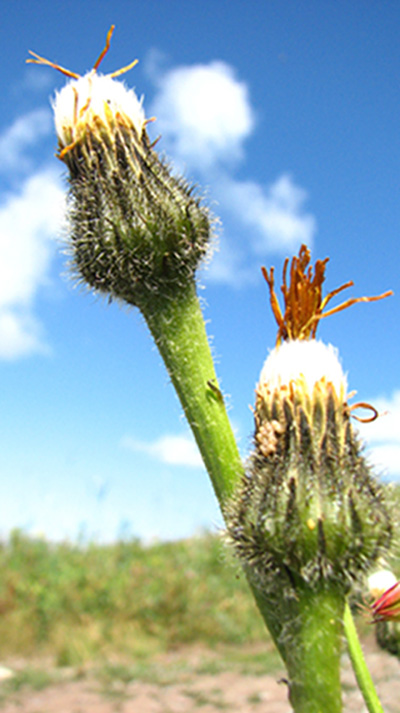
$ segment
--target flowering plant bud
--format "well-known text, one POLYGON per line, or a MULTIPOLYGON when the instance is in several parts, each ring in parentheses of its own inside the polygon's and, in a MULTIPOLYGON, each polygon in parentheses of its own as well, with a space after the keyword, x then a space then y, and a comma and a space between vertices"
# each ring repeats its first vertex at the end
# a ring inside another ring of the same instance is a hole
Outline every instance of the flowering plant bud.
POLYGON ((248 470, 232 502, 228 520, 228 533, 239 555, 255 568, 261 578, 267 580, 272 572, 282 570, 299 576, 311 585, 322 580, 331 580, 345 588, 360 572, 367 571, 390 543, 392 528, 382 489, 371 473, 350 420, 352 412, 357 406, 371 408, 374 418, 378 415, 369 404, 348 405, 347 383, 336 349, 315 339, 316 327, 320 319, 358 301, 368 301, 384 297, 353 299, 327 312, 323 311, 329 300, 347 285, 322 298, 322 288, 326 261, 317 261, 314 274, 309 266, 310 256, 308 249, 303 245, 298 256, 292 260, 289 286, 286 281, 287 260, 285 264, 282 292, 285 300, 285 311, 283 316, 274 290, 273 270, 263 272, 270 289, 271 305, 278 324, 277 345, 265 362, 256 391, 254 451, 250 459, 248 470))
POLYGON ((371 606, 371 610, 374 622, 387 621, 400 621, 400 582, 396 582, 375 601, 371 606))
POLYGON ((173 175, 169 168, 154 150, 147 135, 144 108, 134 92, 115 78, 135 66, 136 61, 104 77, 97 70, 108 49, 114 27, 110 28, 103 51, 91 71, 82 77, 33 53, 34 58, 27 61, 52 66, 70 78, 69 82, 56 96, 53 104, 59 147, 58 155, 69 170, 70 191, 68 217, 74 269, 82 280, 98 291, 139 306, 159 292, 174 292, 186 284, 207 252, 212 233, 208 211, 184 180, 173 175))
POLYGON ((397 580, 393 572, 388 569, 379 569, 370 574, 367 581, 368 591, 369 595, 374 599, 378 599, 391 587, 396 584, 397 580))

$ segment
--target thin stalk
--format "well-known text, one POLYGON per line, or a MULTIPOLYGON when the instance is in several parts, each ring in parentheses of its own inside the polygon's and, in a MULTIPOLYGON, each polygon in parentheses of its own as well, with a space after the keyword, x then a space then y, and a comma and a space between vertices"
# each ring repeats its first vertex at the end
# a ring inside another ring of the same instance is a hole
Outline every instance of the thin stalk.
POLYGON ((223 397, 218 384, 203 317, 199 303, 194 282, 189 282, 184 289, 171 296, 156 296, 141 306, 142 312, 166 366, 196 440, 222 510, 227 498, 231 495, 243 469, 235 438, 227 414, 223 397))
POLYGON ((342 620, 344 601, 343 593, 336 591, 332 586, 316 590, 306 587, 297 588, 298 619, 287 623, 286 663, 289 675, 289 697, 295 713, 341 713, 342 709, 340 671, 342 620))
POLYGON ((377 694, 369 671, 366 664, 350 608, 346 601, 343 618, 345 635, 347 640, 349 653, 356 679, 369 713, 383 713, 383 709, 377 694))

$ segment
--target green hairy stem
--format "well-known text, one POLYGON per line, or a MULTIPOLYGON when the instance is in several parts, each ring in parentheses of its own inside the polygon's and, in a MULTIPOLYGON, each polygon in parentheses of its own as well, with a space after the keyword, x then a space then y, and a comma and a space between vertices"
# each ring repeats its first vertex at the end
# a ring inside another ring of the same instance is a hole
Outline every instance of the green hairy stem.
POLYGON ((190 280, 184 288, 171 295, 162 295, 153 297, 140 305, 142 312, 166 366, 196 440, 222 510, 226 501, 231 495, 235 485, 243 472, 243 468, 235 439, 226 411, 223 397, 219 388, 203 319, 194 282, 190 280))
POLYGON ((299 611, 299 619, 290 624, 295 630, 293 639, 287 649, 287 665, 290 683, 289 697, 296 713, 338 713, 342 712, 340 673, 340 664, 342 625, 344 598, 342 592, 337 592, 333 586, 322 588, 315 590, 307 588, 297 590, 299 611))

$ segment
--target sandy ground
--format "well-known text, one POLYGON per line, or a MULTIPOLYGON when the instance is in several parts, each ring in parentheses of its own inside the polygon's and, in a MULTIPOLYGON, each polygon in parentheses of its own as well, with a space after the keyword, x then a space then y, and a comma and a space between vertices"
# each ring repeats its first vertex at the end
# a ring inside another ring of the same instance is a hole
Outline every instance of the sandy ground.
MULTIPOLYGON (((225 710, 231 713, 290 713, 291 709, 287 699, 286 684, 278 681, 284 676, 283 670, 272 676, 254 676, 227 672, 212 674, 197 674, 189 673, 177 676, 177 680, 164 685, 158 683, 135 681, 110 683, 107 687, 89 673, 79 680, 71 680, 71 671, 64 680, 38 691, 25 688, 8 696, 1 706, 3 713, 195 713, 220 713, 225 710)), ((400 713, 400 662, 395 658, 378 650, 372 639, 365 646, 366 657, 381 699, 385 713, 400 713)), ((367 711, 360 694, 355 687, 354 676, 346 654, 343 658, 344 713, 363 713, 367 711)), ((165 657, 165 669, 171 665, 171 654, 165 657)))

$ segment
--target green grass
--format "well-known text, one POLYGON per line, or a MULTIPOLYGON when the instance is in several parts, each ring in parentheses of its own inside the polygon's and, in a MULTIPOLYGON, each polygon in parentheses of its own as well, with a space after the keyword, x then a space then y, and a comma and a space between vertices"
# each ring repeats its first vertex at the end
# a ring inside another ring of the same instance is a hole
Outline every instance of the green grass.
POLYGON ((265 637, 264 635, 261 647, 231 646, 225 648, 222 654, 214 657, 207 656, 203 656, 200 663, 196 667, 196 674, 209 674, 214 675, 226 671, 236 672, 241 675, 247 675, 262 676, 267 673, 274 673, 282 668, 282 662, 275 648, 271 642, 265 642, 265 637))
POLYGON ((4 703, 8 698, 13 697, 19 693, 24 693, 27 691, 40 691, 53 684, 59 682, 59 678, 55 672, 46 670, 43 668, 32 668, 28 666, 14 673, 13 677, 2 682, 0 686, 0 704, 4 703))
MULTIPOLYGON (((120 704, 125 700, 129 685, 136 681, 151 683, 161 687, 179 682, 188 683, 198 674, 216 675, 227 670, 245 674, 263 675, 280 667, 279 658, 267 636, 265 629, 237 563, 230 559, 219 538, 208 535, 175 543, 161 543, 146 547, 137 541, 116 543, 112 545, 51 543, 14 532, 8 542, 0 544, 0 660, 11 663, 16 675, 0 685, 0 704, 10 697, 16 700, 32 691, 64 681, 88 677, 95 682, 102 694, 120 704), (12 662, 15 657, 23 659, 23 667, 15 669, 12 662)), ((208 702, 198 699, 199 708, 208 702)))
MULTIPOLYGON (((27 692, 79 677, 93 680, 104 695, 122 705, 133 681, 149 682, 161 687, 179 683, 187 687, 199 710, 210 702, 224 710, 223 700, 216 689, 211 696, 191 690, 191 682, 197 675, 216 675, 228 671, 241 675, 261 676, 282 671, 282 663, 267 633, 239 567, 216 536, 208 535, 174 543, 161 543, 145 546, 138 541, 121 541, 111 545, 62 543, 56 544, 15 531, 7 542, 0 543, 0 660, 5 662, 22 657, 24 667, 16 670, 16 676, 0 684, 0 704, 10 697, 16 700, 27 692)), ((391 566, 400 578, 400 543, 396 541, 391 566)), ((248 704, 261 704, 260 695, 254 694, 248 704)), ((393 501, 400 501, 400 487, 393 490, 393 501)), ((370 632, 370 625, 361 625, 358 629, 370 632)))
POLYGON ((93 543, 83 546, 65 543, 52 544, 40 539, 32 539, 17 531, 13 533, 8 542, 0 544, 0 657, 4 659, 14 655, 52 654, 60 666, 73 666, 115 653, 135 657, 136 661, 145 661, 159 652, 196 642, 211 648, 219 644, 237 644, 265 640, 265 630, 238 565, 229 558, 219 538, 207 535, 175 543, 159 543, 147 547, 136 541, 122 541, 112 545, 100 545, 93 543))
MULTIPOLYGON (((145 546, 136 540, 119 542, 110 545, 61 543, 57 544, 29 537, 16 530, 6 542, 0 543, 0 661, 21 655, 25 658, 47 655, 60 667, 77 667, 86 662, 135 661, 136 673, 148 671, 159 653, 194 645, 210 650, 225 646, 230 652, 228 666, 238 665, 242 672, 248 667, 252 673, 280 665, 239 566, 224 546, 219 537, 207 535, 173 543, 161 543, 145 546), (252 644, 262 642, 259 662, 253 651, 247 664, 245 644, 252 644)), ((400 543, 396 541, 391 566, 400 576, 400 543)), ((400 511, 400 487, 392 488, 391 498, 394 510, 400 511)), ((206 657, 204 665, 215 668, 226 664, 206 657)))
POLYGON ((62 669, 51 666, 47 660, 37 661, 34 667, 25 662, 25 666, 15 671, 14 676, 0 684, 0 706, 11 699, 17 707, 33 692, 63 683, 83 680, 85 685, 91 690, 97 691, 105 698, 114 702, 115 706, 121 705, 131 697, 131 684, 140 682, 156 686, 161 691, 164 687, 181 686, 184 693, 195 701, 198 708, 209 704, 224 711, 227 707, 223 699, 223 690, 217 686, 206 692, 198 692, 193 686, 200 676, 215 676, 226 671, 240 675, 275 675, 282 671, 282 665, 272 647, 264 644, 237 647, 233 644, 226 644, 210 650, 204 647, 187 646, 171 653, 160 653, 156 656, 142 661, 129 660, 92 662, 81 667, 62 669))

